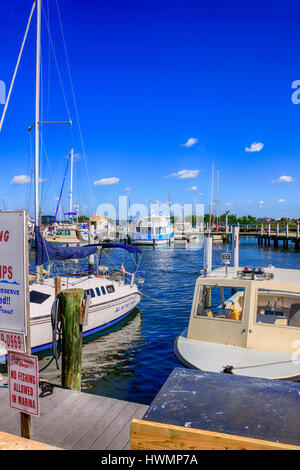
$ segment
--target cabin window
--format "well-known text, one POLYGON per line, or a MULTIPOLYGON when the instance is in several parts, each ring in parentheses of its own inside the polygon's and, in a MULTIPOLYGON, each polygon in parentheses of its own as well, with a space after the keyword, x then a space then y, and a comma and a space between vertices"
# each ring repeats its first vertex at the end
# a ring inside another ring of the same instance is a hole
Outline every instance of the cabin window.
POLYGON ((98 287, 95 289, 98 297, 99 295, 100 297, 101 293, 99 287, 98 287))
POLYGON ((68 236, 70 235, 70 231, 68 230, 58 230, 56 234, 59 235, 64 236, 68 236))
POLYGON ((235 320, 239 321, 242 320, 244 301, 244 288, 237 288, 218 286, 211 286, 199 285, 197 301, 195 311, 195 317, 203 317, 235 320))
POLYGON ((108 287, 106 288, 108 293, 112 293, 115 292, 115 289, 113 285, 108 285, 110 286, 106 286, 108 287))
POLYGON ((279 326, 300 327, 300 294, 289 292, 266 290, 268 289, 258 289, 257 294, 257 302, 256 323, 261 324, 279 326))
POLYGON ((41 304, 50 297, 50 295, 36 291, 32 290, 34 291, 30 291, 30 302, 38 304, 41 304))
POLYGON ((83 292, 85 293, 85 297, 88 295, 90 295, 91 298, 94 298, 95 297, 95 293, 93 289, 87 289, 83 292))
POLYGON ((106 295, 106 291, 104 286, 101 286, 101 291, 103 295, 106 295))

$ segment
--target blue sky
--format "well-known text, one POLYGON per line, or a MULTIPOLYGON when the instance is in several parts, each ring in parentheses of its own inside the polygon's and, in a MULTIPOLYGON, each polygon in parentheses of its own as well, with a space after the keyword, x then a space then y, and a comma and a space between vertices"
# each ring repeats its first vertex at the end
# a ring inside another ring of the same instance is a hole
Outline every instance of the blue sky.
MULTIPOLYGON (((169 193, 172 203, 192 203, 195 199, 209 210, 212 166, 220 171, 220 190, 221 208, 242 215, 300 217, 298 193, 300 186, 300 105, 292 103, 292 82, 300 79, 299 40, 300 6, 296 1, 225 1, 109 0, 58 0, 84 146, 83 151, 58 17, 56 0, 43 0, 44 12, 48 22, 69 112, 66 106, 47 32, 44 14, 42 28, 42 120, 67 120, 70 113, 73 124, 71 132, 69 125, 43 125, 44 149, 41 165, 41 204, 45 213, 54 213, 71 145, 78 156, 74 174, 74 202, 80 201, 81 211, 91 214, 99 203, 117 204, 119 195, 130 194, 131 201, 137 203, 166 201, 169 193)), ((35 20, 34 16, 0 138, 0 155, 2 166, 0 208, 33 210, 32 161, 34 135, 29 136, 28 128, 34 121, 35 45, 35 20), (28 178, 13 179, 21 174, 28 178)), ((32 4, 30 0, 0 2, 0 47, 1 57, 0 78, 9 86, 32 4)), ((67 180, 63 199, 64 209, 68 208, 68 184, 67 180)))

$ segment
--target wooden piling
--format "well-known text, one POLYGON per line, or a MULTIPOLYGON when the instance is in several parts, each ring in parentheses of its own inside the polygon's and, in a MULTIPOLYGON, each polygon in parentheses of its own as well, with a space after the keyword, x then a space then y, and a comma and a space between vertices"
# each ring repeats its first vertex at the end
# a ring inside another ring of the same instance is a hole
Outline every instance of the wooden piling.
POLYGON ((56 277, 54 280, 55 286, 55 296, 58 296, 61 291, 61 279, 60 277, 56 277))
POLYGON ((62 386, 74 390, 81 391, 81 367, 82 345, 82 326, 80 322, 81 313, 84 296, 84 289, 67 289, 59 293, 60 297, 62 334, 62 375, 61 380, 62 386))

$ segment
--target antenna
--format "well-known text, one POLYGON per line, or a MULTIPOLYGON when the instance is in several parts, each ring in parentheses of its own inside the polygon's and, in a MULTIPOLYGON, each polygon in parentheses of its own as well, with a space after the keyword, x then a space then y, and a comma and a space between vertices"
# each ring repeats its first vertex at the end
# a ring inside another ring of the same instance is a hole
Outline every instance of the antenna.
POLYGON ((212 164, 212 174, 211 191, 211 198, 210 207, 209 224, 209 235, 210 237, 211 227, 211 217, 212 213, 213 195, 214 177, 214 161, 212 164))

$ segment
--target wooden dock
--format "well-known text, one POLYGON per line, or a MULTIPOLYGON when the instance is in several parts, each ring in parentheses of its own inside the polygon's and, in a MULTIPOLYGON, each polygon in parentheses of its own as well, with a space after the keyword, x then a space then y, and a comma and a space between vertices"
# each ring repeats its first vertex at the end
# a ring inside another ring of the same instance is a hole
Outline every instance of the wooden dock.
MULTIPOLYGON (((287 250, 291 244, 294 244, 294 248, 299 251, 300 247, 300 237, 297 232, 291 232, 287 233, 283 232, 274 233, 276 232, 264 233, 263 234, 259 231, 248 231, 244 230, 239 232, 239 236, 246 236, 255 237, 257 240, 259 245, 271 247, 272 243, 275 249, 281 247, 287 250)), ((211 232, 210 234, 212 238, 219 238, 225 243, 232 243, 232 233, 218 232, 211 232)), ((208 233, 205 233, 205 236, 208 236, 208 233)))
MULTIPOLYGON (((100 396, 54 387, 53 394, 40 398, 40 417, 33 417, 33 440, 42 443, 61 449, 72 450, 130 450, 130 425, 132 420, 142 418, 147 410, 148 406, 100 396)), ((0 392, 0 431, 18 436, 20 436, 20 413, 9 406, 9 398, 8 389, 2 388, 0 392)))
POLYGON ((40 399, 41 416, 33 419, 33 439, 29 441, 20 438, 20 413, 8 406, 8 389, 0 389, 0 450, 99 450, 116 451, 125 450, 300 450, 300 422, 299 405, 300 384, 286 381, 262 379, 176 368, 161 389, 150 406, 133 403, 55 387, 53 393, 40 399))

